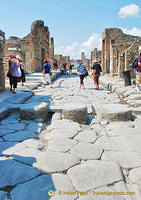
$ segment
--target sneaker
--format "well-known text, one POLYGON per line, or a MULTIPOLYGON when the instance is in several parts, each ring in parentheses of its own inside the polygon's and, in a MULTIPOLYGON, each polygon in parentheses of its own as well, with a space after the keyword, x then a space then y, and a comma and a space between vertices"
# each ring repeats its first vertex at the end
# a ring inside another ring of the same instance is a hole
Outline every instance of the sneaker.
POLYGON ((137 91, 141 91, 140 87, 136 86, 135 90, 137 91))

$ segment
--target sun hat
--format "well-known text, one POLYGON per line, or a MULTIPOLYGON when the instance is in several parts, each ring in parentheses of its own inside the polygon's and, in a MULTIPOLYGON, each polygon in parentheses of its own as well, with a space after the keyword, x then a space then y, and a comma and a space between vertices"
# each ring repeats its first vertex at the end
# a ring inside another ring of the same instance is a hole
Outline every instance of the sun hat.
POLYGON ((141 46, 139 46, 139 51, 141 51, 141 46))
POLYGON ((16 55, 10 55, 10 59, 16 58, 16 55))
POLYGON ((97 63, 98 61, 96 59, 92 62, 94 63, 97 63))
POLYGON ((18 59, 20 59, 20 56, 18 55, 15 57, 18 59))

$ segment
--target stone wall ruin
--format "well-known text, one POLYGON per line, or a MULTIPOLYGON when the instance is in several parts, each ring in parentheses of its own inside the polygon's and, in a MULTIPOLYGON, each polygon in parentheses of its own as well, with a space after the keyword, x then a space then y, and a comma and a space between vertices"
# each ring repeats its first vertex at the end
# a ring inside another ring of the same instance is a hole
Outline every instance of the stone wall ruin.
POLYGON ((5 89, 5 77, 4 68, 3 61, 4 55, 4 51, 5 37, 5 33, 0 30, 0 92, 4 91, 5 89))
MULTIPOLYGON (((25 65, 25 67, 26 73, 30 73, 40 71, 42 70, 42 67, 44 58, 49 58, 50 55, 50 34, 47 26, 44 26, 44 22, 40 20, 36 20, 38 21, 34 21, 31 26, 31 32, 26 36, 21 39, 22 38, 14 37, 10 37, 5 43, 5 60, 4 58, 5 64, 5 70, 7 73, 8 67, 8 62, 10 55, 19 55, 23 61, 25 65)), ((51 50, 55 51, 54 50, 54 47, 52 47, 51 50)), ((54 55, 53 51, 51 55, 54 56, 54 55)))

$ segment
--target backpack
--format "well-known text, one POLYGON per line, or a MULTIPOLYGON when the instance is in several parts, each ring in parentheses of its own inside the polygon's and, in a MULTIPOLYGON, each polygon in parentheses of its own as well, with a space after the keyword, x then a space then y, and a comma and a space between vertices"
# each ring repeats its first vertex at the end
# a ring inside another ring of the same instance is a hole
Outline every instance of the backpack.
POLYGON ((133 63, 132 65, 132 69, 133 67, 134 69, 138 67, 138 62, 137 58, 136 58, 133 63))

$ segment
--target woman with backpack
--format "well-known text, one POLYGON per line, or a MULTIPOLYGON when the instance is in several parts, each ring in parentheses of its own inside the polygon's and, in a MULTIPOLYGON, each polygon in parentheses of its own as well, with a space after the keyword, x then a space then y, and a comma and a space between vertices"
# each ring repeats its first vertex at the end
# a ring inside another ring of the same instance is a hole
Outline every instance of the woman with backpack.
POLYGON ((43 71, 43 85, 45 89, 45 85, 47 84, 48 81, 50 85, 50 89, 51 88, 53 87, 51 81, 51 67, 47 59, 44 60, 43 71))
POLYGON ((99 80, 100 72, 102 72, 102 69, 100 63, 99 65, 97 60, 94 60, 93 63, 94 63, 92 68, 90 68, 94 71, 92 73, 94 78, 94 82, 96 86, 96 89, 99 89, 99 80))

